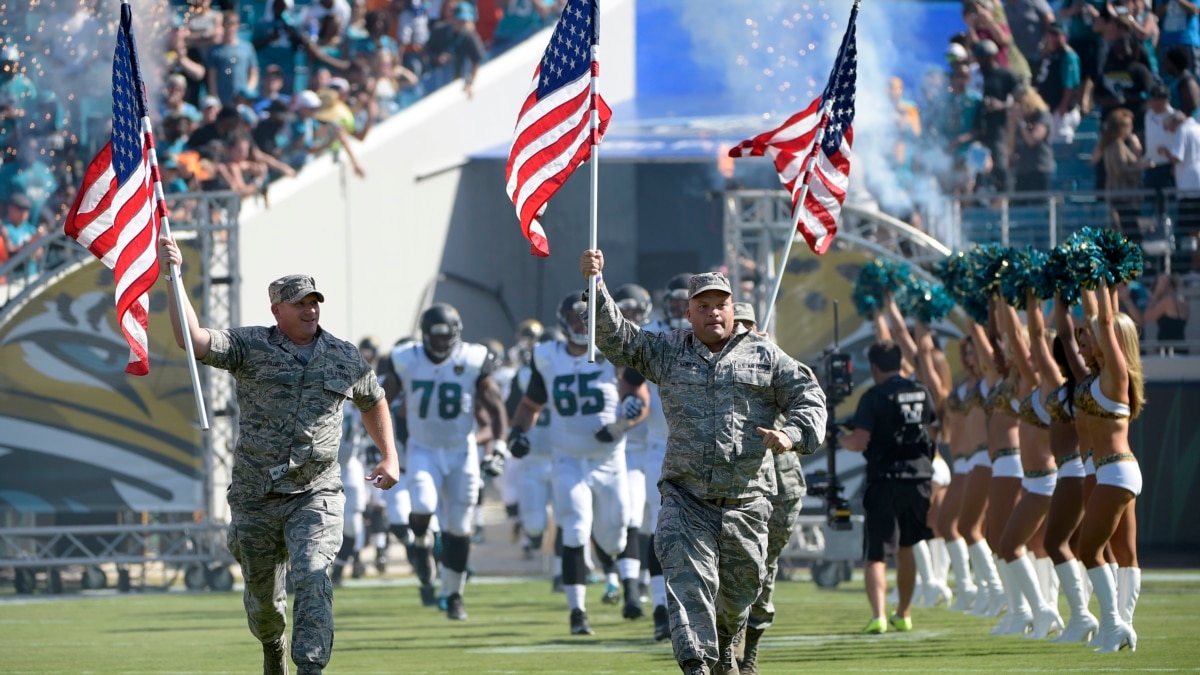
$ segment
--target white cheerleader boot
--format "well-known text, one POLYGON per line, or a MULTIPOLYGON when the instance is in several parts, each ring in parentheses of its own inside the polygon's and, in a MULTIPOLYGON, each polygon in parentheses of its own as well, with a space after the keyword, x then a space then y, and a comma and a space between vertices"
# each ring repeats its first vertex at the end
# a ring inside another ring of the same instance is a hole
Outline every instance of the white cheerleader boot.
POLYGON ((913 605, 920 607, 933 607, 942 602, 947 602, 952 594, 935 572, 932 553, 926 542, 922 541, 912 547, 915 565, 920 582, 920 595, 914 590, 913 605))
POLYGON ((1027 554, 1009 563, 1009 579, 1013 581, 1029 604, 1033 615, 1032 628, 1027 637, 1034 639, 1045 639, 1052 633, 1060 633, 1064 628, 1063 622, 1056 608, 1050 605, 1041 594, 1041 586, 1037 577, 1033 562, 1027 554))
POLYGON ((969 614, 981 617, 998 616, 991 613, 994 603, 1003 601, 1003 588, 990 549, 987 544, 986 540, 981 539, 968 547, 968 553, 972 569, 977 578, 978 592, 969 614))
POLYGON ((1098 621, 1089 611, 1084 589, 1085 582, 1081 564, 1074 559, 1056 566, 1055 569, 1060 579, 1062 592, 1066 595, 1071 615, 1062 633, 1051 642, 1087 642, 1097 633, 1098 621))
POLYGON ((1134 612, 1140 595, 1141 577, 1140 568, 1118 568, 1116 580, 1118 592, 1119 612, 1121 619, 1132 626, 1134 612))
POLYGON ((965 540, 959 538, 945 542, 951 567, 956 578, 956 586, 954 592, 956 597, 953 605, 947 608, 957 611, 965 611, 969 610, 978 592, 978 588, 971 578, 971 572, 968 557, 969 555, 965 540))
POLYGON ((997 564, 1000 575, 1004 584, 1005 595, 1007 602, 1007 610, 1005 618, 992 632, 993 635, 1025 635, 1033 626, 1033 616, 1029 603, 1027 603, 1014 573, 1014 563, 1009 563, 998 559, 997 564))
POLYGON ((1108 566, 1102 565, 1088 570, 1088 575, 1092 582, 1095 594, 1100 605, 1100 623, 1098 633, 1099 648, 1095 652, 1116 652, 1128 646, 1131 651, 1136 651, 1137 635, 1130 626, 1121 619, 1119 614, 1116 581, 1108 566))

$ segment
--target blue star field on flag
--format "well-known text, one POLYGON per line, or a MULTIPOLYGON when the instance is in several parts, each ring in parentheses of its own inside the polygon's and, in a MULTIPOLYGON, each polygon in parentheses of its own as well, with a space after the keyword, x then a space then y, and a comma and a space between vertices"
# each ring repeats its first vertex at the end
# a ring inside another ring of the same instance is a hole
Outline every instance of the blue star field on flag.
MULTIPOLYGON (((857 60, 856 31, 848 30, 845 34, 836 59, 833 72, 822 95, 822 109, 828 101, 832 101, 832 107, 829 114, 825 135, 822 142, 822 150, 827 156, 831 156, 838 151, 842 143, 842 137, 853 121, 855 114, 855 103, 857 60)), ((849 24, 853 27, 858 9, 855 5, 849 24)))
POLYGON ((591 45, 595 43, 597 34, 595 0, 569 0, 562 14, 541 62, 538 89, 538 99, 544 99, 565 84, 576 80, 586 74, 592 66, 591 45))
POLYGON ((139 75, 133 64, 137 56, 132 29, 132 13, 129 5, 124 3, 114 58, 112 83, 113 93, 112 161, 119 185, 123 184, 132 176, 143 160, 144 136, 142 121, 146 114, 147 106, 144 87, 139 75))

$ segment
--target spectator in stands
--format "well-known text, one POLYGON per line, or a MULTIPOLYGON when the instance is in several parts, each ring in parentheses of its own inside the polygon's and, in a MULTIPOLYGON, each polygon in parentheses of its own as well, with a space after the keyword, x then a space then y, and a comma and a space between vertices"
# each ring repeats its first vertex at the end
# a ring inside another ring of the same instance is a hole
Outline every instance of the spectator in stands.
POLYGON ((946 139, 946 149, 952 158, 951 176, 943 182, 957 195, 970 194, 974 189, 974 174, 967 169, 967 154, 969 148, 976 138, 976 124, 983 98, 966 87, 971 73, 969 67, 965 62, 959 62, 952 66, 950 73, 950 86, 945 95, 945 100, 938 108, 943 112, 937 123, 942 137, 946 139))
POLYGON ((496 28, 491 47, 492 54, 498 54, 527 37, 554 20, 561 11, 563 3, 556 0, 508 0, 504 6, 503 15, 496 28))
POLYGON ((316 37, 321 29, 321 23, 329 16, 335 17, 339 31, 351 23, 352 15, 352 8, 347 0, 315 0, 308 7, 301 22, 308 31, 310 40, 316 37))
POLYGON ((280 101, 286 106, 290 104, 292 98, 284 92, 286 79, 282 68, 277 64, 272 63, 266 66, 263 73, 262 85, 259 98, 254 105, 254 110, 259 117, 265 117, 267 109, 273 102, 280 101))
POLYGON ((921 119, 919 110, 913 102, 904 96, 904 83, 899 77, 890 77, 889 82, 888 94, 891 105, 894 139, 892 158, 893 170, 902 186, 906 186, 911 182, 914 157, 921 134, 921 119))
POLYGON ((202 187, 207 190, 229 190, 235 192, 244 198, 252 196, 264 190, 268 173, 268 168, 266 163, 251 158, 251 150, 253 145, 249 136, 244 131, 238 133, 226 147, 223 156, 215 164, 216 176, 202 187))
POLYGON ((974 47, 983 77, 983 100, 981 114, 979 118, 979 139, 991 154, 992 170, 988 178, 988 185, 999 193, 1009 192, 1012 187, 1012 179, 1009 169, 1008 110, 1013 104, 1015 96, 1019 94, 1023 88, 1016 76, 1009 70, 1000 66, 997 61, 998 47, 990 40, 982 40, 974 47))
POLYGON ((350 55, 352 59, 357 59, 361 56, 367 61, 379 52, 386 52, 394 59, 399 60, 400 48, 399 44, 388 32, 390 23, 387 14, 381 11, 372 11, 366 13, 365 22, 366 35, 361 38, 350 41, 350 55))
MULTIPOLYGON (((1091 162, 1098 167, 1098 183, 1107 192, 1115 192, 1140 190, 1142 186, 1141 165, 1142 145, 1134 130, 1133 113, 1127 108, 1119 107, 1112 110, 1104 122, 1099 142, 1092 153, 1091 162)), ((1140 242, 1142 237, 1137 221, 1140 199, 1126 194, 1118 194, 1108 198, 1111 217, 1119 230, 1133 241, 1140 242)))
POLYGON ((1146 64, 1145 53, 1140 44, 1130 35, 1124 34, 1111 44, 1096 91, 1095 102, 1101 113, 1103 119, 1108 119, 1109 113, 1118 108, 1128 109, 1133 115, 1136 131, 1140 132, 1149 91, 1157 80, 1146 64))
POLYGON ((25 135, 20 140, 15 161, 5 163, 0 169, 0 197, 5 199, 14 194, 23 194, 31 203, 29 215, 34 223, 39 223, 42 209, 50 197, 58 189, 58 181, 49 165, 46 161, 38 138, 31 135, 25 135))
POLYGON ((1013 166, 1015 175, 1015 192, 1049 192, 1055 169, 1055 161, 1050 139, 1050 133, 1053 122, 1048 105, 1034 89, 1025 89, 1010 111, 1014 136, 1013 166))
POLYGON ((967 64, 969 71, 969 77, 967 85, 967 89, 977 94, 982 98, 983 94, 983 77, 977 62, 971 56, 973 50, 969 43, 969 39, 965 33, 958 33, 951 37, 946 53, 947 64, 952 68, 958 63, 967 64))
POLYGON ((400 64, 385 52, 379 51, 373 55, 370 64, 370 91, 379 109, 384 116, 389 116, 399 111, 411 98, 408 92, 420 82, 417 74, 400 64))
POLYGON ((363 178, 365 174, 352 149, 349 145, 349 139, 355 131, 355 123, 353 111, 341 100, 336 91, 329 89, 317 93, 321 104, 318 108, 312 111, 312 118, 323 124, 328 134, 333 136, 327 148, 336 152, 344 151, 350 162, 352 168, 358 177, 363 178))
MULTIPOLYGON (((1160 274, 1156 280, 1153 294, 1142 317, 1135 317, 1141 325, 1156 323, 1155 340, 1163 342, 1181 342, 1186 340, 1186 327, 1190 313, 1189 304, 1181 289, 1181 277, 1175 274, 1160 274)), ((1187 349, 1173 348, 1175 354, 1184 355, 1191 353, 1187 349)))
POLYGON ((289 150, 292 144, 292 123, 294 116, 291 106, 279 98, 270 103, 264 112, 265 118, 256 125, 252 132, 254 144, 264 152, 287 162, 289 150))
POLYGON ((318 67, 311 76, 308 85, 308 89, 314 92, 320 91, 331 87, 333 76, 332 72, 326 67, 318 67))
MULTIPOLYGON (((1166 128, 1172 135, 1171 143, 1165 150, 1173 166, 1175 182, 1178 193, 1178 219, 1175 229, 1180 250, 1188 249, 1181 243, 1187 238, 1196 238, 1200 230, 1200 122, 1180 111, 1176 111, 1168 120, 1166 128)), ((1190 264, 1190 272, 1200 272, 1200 262, 1197 258, 1200 246, 1196 246, 1190 264)))
MULTIPOLYGON (((1158 191, 1174 187, 1173 169, 1167 149, 1171 144, 1172 134, 1167 131, 1166 123, 1176 110, 1170 106, 1168 88, 1163 83, 1157 83, 1151 89, 1143 126, 1145 139, 1142 166, 1144 170, 1143 185, 1146 189, 1152 189, 1158 191)), ((1158 200, 1163 199, 1160 193, 1158 200)))
POLYGON ((1076 53, 1080 60, 1081 84, 1080 103, 1083 114, 1090 114, 1093 103, 1093 91, 1099 78, 1101 50, 1104 45, 1101 38, 1094 28, 1095 23, 1105 9, 1108 0, 1066 0, 1059 11, 1059 16, 1066 24, 1069 45, 1076 53))
POLYGON ((1055 21, 1055 15, 1047 0, 1003 0, 1002 6, 1007 17, 1014 45, 1028 62, 1031 71, 1036 77, 1042 58, 1041 45, 1046 28, 1055 21))
POLYGON ((235 97, 241 92, 257 92, 259 81, 259 68, 256 51, 252 45, 241 41, 239 36, 240 20, 237 11, 227 11, 222 13, 223 21, 223 36, 221 42, 208 50, 205 62, 208 92, 217 96, 224 106, 236 105, 235 97))
POLYGON ((201 113, 201 120, 196 124, 196 128, 210 124, 215 122, 222 108, 221 101, 215 96, 207 95, 201 100, 199 108, 201 113))
POLYGON ((1043 40, 1043 56, 1035 81, 1035 87, 1045 102, 1051 106, 1052 124, 1050 138, 1052 143, 1070 144, 1074 142, 1075 133, 1082 119, 1079 106, 1081 83, 1080 58, 1068 44, 1065 27, 1055 21, 1046 28, 1043 40))
POLYGON ((1149 10, 1146 4, 1146 0, 1118 0, 1113 4, 1114 21, 1130 34, 1142 47, 1147 57, 1146 64, 1156 76, 1159 72, 1159 60, 1157 56, 1157 50, 1160 33, 1158 20, 1154 13, 1149 10))
POLYGON ((1183 47, 1183 54, 1187 56, 1185 70, 1195 72, 1200 61, 1197 57, 1197 53, 1200 49, 1200 6, 1190 0, 1160 0, 1153 9, 1158 18, 1161 32, 1158 44, 1161 62, 1172 48, 1178 46, 1183 47))
POLYGON ((166 79, 163 91, 163 100, 159 108, 160 119, 164 120, 173 115, 180 115, 197 122, 201 122, 202 116, 198 108, 185 100, 187 89, 187 79, 182 73, 172 73, 166 79))
POLYGON ((997 63, 1010 70, 1024 83, 1028 84, 1032 77, 1029 63, 1013 43, 1012 36, 1003 7, 999 0, 963 0, 963 14, 969 40, 972 45, 976 45, 982 40, 990 40, 998 46, 997 63))
POLYGON ((294 92, 295 68, 296 51, 303 49, 304 38, 301 33, 298 19, 294 11, 293 0, 268 0, 266 9, 253 28, 252 43, 257 53, 259 62, 265 73, 272 65, 278 66, 283 78, 282 92, 289 95, 294 92))
POLYGON ((33 81, 25 73, 25 69, 20 60, 21 56, 18 48, 14 45, 9 45, 0 49, 0 97, 11 102, 14 109, 22 111, 28 110, 34 102, 37 96, 37 89, 33 81))
POLYGON ((312 63, 318 64, 333 74, 344 74, 350 66, 349 50, 344 38, 344 30, 337 13, 328 13, 321 18, 318 25, 318 31, 315 39, 306 40, 303 45, 312 63))
POLYGON ((201 85, 205 82, 204 49, 189 45, 190 30, 185 24, 173 29, 169 34, 167 48, 165 54, 165 67, 164 71, 167 76, 178 74, 185 78, 185 89, 184 100, 194 105, 200 102, 201 85))
POLYGON ((1162 61, 1163 71, 1163 82, 1167 85, 1169 93, 1169 99, 1171 106, 1189 116, 1195 116, 1200 108, 1200 84, 1188 66, 1190 52, 1187 47, 1177 45, 1167 50, 1162 61))
POLYGON ((223 30, 223 22, 219 12, 215 11, 212 7, 212 0, 187 0, 188 7, 182 16, 181 23, 186 29, 187 47, 199 49, 203 53, 221 41, 223 30))
MULTIPOLYGON (((6 198, 6 211, 2 226, 4 233, 4 245, 9 259, 40 234, 40 228, 35 225, 31 216, 32 200, 22 192, 12 192, 6 198)), ((37 262, 32 262, 14 268, 13 273, 18 276, 37 274, 37 262)))
POLYGON ((486 53, 482 40, 475 28, 477 14, 473 5, 466 2, 460 2, 453 8, 453 19, 447 23, 440 24, 432 34, 427 46, 433 67, 443 70, 444 82, 460 78, 464 79, 464 91, 469 99, 473 94, 473 82, 486 53))
POLYGON ((291 142, 289 150, 284 156, 284 160, 291 166, 298 169, 330 146, 334 139, 332 131, 324 124, 314 118, 313 113, 321 107, 321 99, 315 91, 303 90, 296 95, 293 106, 295 117, 291 124, 290 135, 291 142))
POLYGON ((18 142, 20 135, 19 131, 21 120, 24 116, 24 110, 16 106, 15 101, 10 97, 3 95, 0 99, 0 164, 10 161, 16 155, 18 142))
POLYGON ((425 48, 429 40, 432 20, 436 15, 427 0, 401 0, 402 7, 398 19, 398 42, 402 53, 401 64, 420 77, 429 67, 425 48))

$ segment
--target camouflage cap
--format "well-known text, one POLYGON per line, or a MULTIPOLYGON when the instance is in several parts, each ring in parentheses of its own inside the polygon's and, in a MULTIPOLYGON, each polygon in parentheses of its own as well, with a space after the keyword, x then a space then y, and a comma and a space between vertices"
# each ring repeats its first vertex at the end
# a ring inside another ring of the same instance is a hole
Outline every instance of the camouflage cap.
POLYGON ((747 322, 752 326, 757 324, 754 307, 750 303, 744 302, 736 302, 734 305, 734 322, 742 321, 747 322))
POLYGON ((298 302, 310 294, 315 294, 320 302, 324 302, 325 298, 321 292, 317 291, 313 277, 306 275, 288 275, 272 282, 269 286, 269 296, 272 304, 298 302))
POLYGON ((695 298, 698 294, 711 290, 718 290, 731 295, 732 291, 728 280, 724 275, 719 272, 711 272, 693 275, 689 282, 689 288, 688 299, 695 298))

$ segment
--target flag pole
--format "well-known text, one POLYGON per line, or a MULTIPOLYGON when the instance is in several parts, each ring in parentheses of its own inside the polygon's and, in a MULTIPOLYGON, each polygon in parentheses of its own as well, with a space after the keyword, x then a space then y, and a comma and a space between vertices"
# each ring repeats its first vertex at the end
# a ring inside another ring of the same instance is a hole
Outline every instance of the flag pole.
MULTIPOLYGON (((593 12, 591 49, 590 108, 590 142, 591 146, 590 165, 589 249, 594 250, 598 249, 598 168, 599 132, 600 127, 598 103, 599 99, 598 50, 598 13, 593 12)), ((589 276, 588 300, 588 363, 594 363, 596 358, 595 332, 598 283, 599 275, 589 276)))
MULTIPOLYGON (((187 314, 183 309, 188 301, 179 267, 172 263, 170 267, 169 279, 171 290, 174 294, 181 319, 184 323, 182 331, 192 387, 201 429, 206 431, 210 429, 199 376, 199 372, 190 331, 186 323, 187 314)), ((164 192, 162 188, 150 119, 146 117, 142 122, 149 147, 149 155, 156 207, 156 211, 159 216, 161 233, 170 238, 171 233, 164 192)))
MULTIPOLYGON (((182 331, 192 387, 201 429, 206 431, 210 429, 199 376, 199 372, 189 328, 186 324, 186 314, 183 309, 188 300, 182 281, 181 269, 172 263, 169 268, 169 282, 177 304, 180 309, 180 318, 185 324, 182 331)), ((167 205, 161 181, 156 150, 153 137, 151 118, 147 114, 142 117, 141 123, 148 148, 150 172, 154 193, 155 212, 159 219, 161 234, 171 237, 167 205)), ((141 70, 131 43, 131 59, 134 68, 141 70)), ((142 101, 146 101, 146 91, 140 93, 142 101)), ((122 5, 130 5, 129 0, 122 0, 122 5)), ((132 21, 129 34, 132 41, 132 21)), ((139 71, 137 80, 142 83, 139 71)))
POLYGON ((816 133, 812 150, 806 160, 804 171, 801 175, 801 189, 793 210, 790 232, 775 271, 775 277, 762 325, 772 334, 777 334, 772 322, 775 318, 775 305, 782 286, 786 265, 790 257, 790 253, 798 231, 801 216, 808 193, 817 154, 820 150, 826 131, 828 119, 832 111, 832 101, 824 101, 821 116, 821 121, 816 133))

